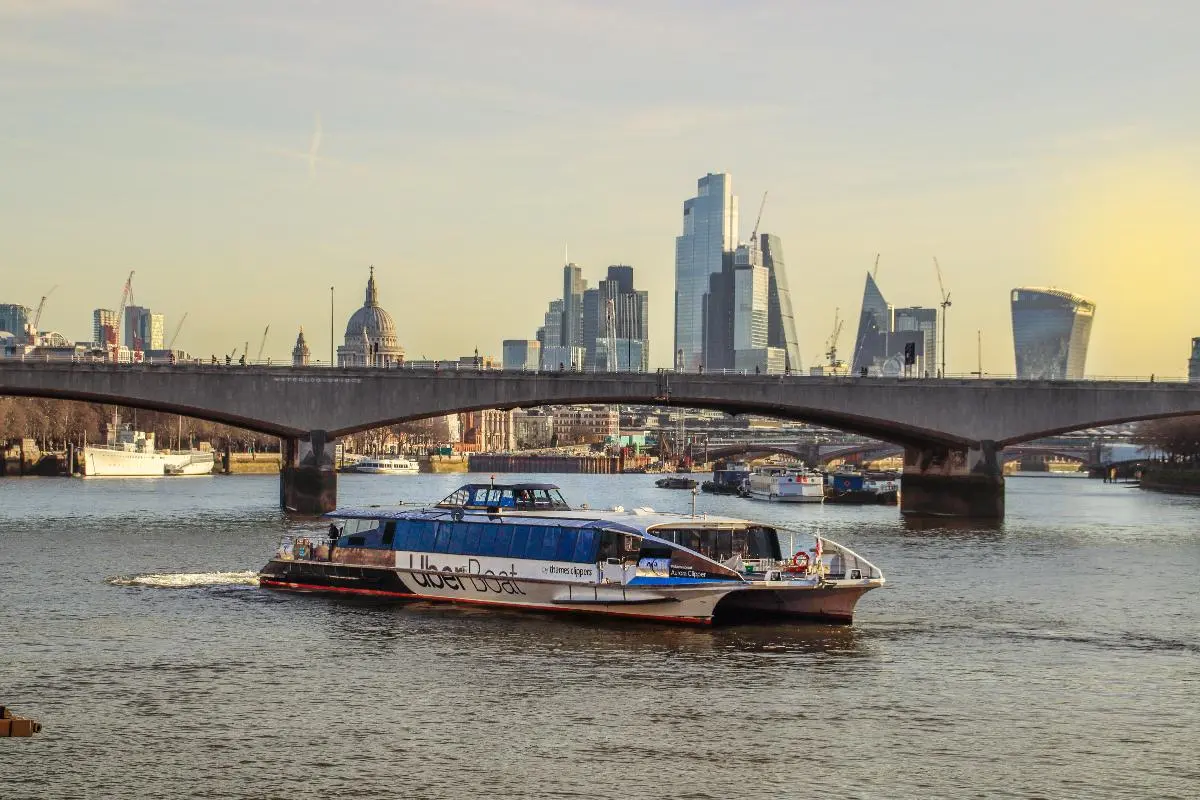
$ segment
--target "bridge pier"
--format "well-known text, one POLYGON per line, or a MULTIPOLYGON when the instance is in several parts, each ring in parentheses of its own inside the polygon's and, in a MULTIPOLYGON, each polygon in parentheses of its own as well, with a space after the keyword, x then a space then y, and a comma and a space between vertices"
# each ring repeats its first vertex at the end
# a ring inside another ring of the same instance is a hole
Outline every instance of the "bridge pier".
POLYGON ((1003 472, 997 454, 998 449, 993 441, 981 441, 976 448, 960 449, 942 447, 906 448, 904 470, 901 485, 901 513, 907 516, 1003 519, 1005 503, 1003 472))
POLYGON ((326 431, 318 430, 310 432, 307 438, 284 440, 280 476, 280 507, 303 514, 317 515, 332 511, 337 505, 337 474, 333 464, 334 443, 328 440, 326 431))

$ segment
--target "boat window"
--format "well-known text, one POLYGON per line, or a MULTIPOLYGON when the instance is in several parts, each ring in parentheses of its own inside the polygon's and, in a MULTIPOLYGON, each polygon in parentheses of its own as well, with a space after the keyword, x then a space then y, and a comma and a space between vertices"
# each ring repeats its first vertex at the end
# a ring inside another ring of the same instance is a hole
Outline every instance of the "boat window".
MULTIPOLYGON (((446 553, 448 552, 451 531, 451 523, 436 523, 436 535, 429 552, 446 553)), ((435 523, 429 523, 432 527, 435 523)))
POLYGON ((744 558, 749 557, 748 532, 743 528, 732 530, 731 535, 732 547, 734 553, 744 558))
POLYGON ((553 488, 548 491, 552 506, 556 509, 561 510, 569 510, 569 507, 558 489, 553 488))
POLYGON ((479 533, 477 547, 472 551, 484 556, 492 556, 497 555, 496 550, 496 540, 499 526, 495 525, 477 525, 476 527, 481 529, 479 533))
POLYGON ((395 520, 390 520, 385 523, 383 536, 382 539, 382 546, 386 548, 392 548, 395 538, 397 524, 395 520))
POLYGON ((467 531, 462 552, 465 554, 478 554, 480 551, 480 539, 483 530, 488 527, 486 524, 466 524, 467 531))
POLYGON ((710 557, 718 561, 726 561, 733 557, 732 531, 726 530, 711 531, 713 540, 710 552, 706 553, 710 557))
POLYGON ((466 552, 465 547, 468 529, 467 523, 458 522, 448 524, 451 530, 450 538, 447 552, 454 554, 463 554, 466 552))
POLYGON ((469 498, 469 492, 464 488, 460 488, 440 502, 439 505, 444 506, 461 506, 465 505, 469 498))
POLYGON ((610 558, 620 558, 621 554, 620 542, 621 534, 617 532, 609 530, 601 530, 597 538, 598 542, 596 554, 596 560, 602 562, 606 561, 610 558))
POLYGON ((595 562, 596 540, 596 532, 592 529, 579 529, 578 536, 573 555, 570 560, 582 563, 595 562))
POLYGON ((554 555, 554 560, 561 561, 572 561, 577 540, 578 529, 568 528, 559 528, 558 535, 554 555))
POLYGON ((558 529, 552 526, 539 528, 533 537, 531 535, 531 545, 530 550, 534 550, 534 540, 538 542, 535 558, 543 560, 554 560, 555 556, 556 545, 558 537, 558 529))
POLYGON ((772 559, 777 560, 781 558, 780 550, 775 530, 759 526, 755 526, 748 529, 749 549, 748 557, 755 559, 772 559))
POLYGON ((516 525, 512 527, 512 534, 509 552, 510 557, 515 558, 525 558, 526 551, 530 532, 530 526, 524 525, 516 525))
POLYGON ((416 545, 413 549, 425 552, 431 551, 436 533, 437 524, 433 521, 427 520, 420 520, 413 523, 417 533, 416 540, 416 545))
POLYGON ((515 526, 509 525, 498 525, 496 528, 496 537, 494 547, 494 555, 501 557, 508 557, 510 554, 513 535, 515 526))

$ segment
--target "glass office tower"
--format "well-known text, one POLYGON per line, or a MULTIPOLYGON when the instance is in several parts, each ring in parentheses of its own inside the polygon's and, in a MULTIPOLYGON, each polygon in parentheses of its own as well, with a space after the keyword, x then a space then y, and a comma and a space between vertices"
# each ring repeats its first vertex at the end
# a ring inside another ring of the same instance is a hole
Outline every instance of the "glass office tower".
POLYGON ((683 215, 683 233, 676 238, 676 288, 674 345, 676 366, 688 371, 695 371, 705 363, 705 296, 710 290, 710 277, 721 272, 725 253, 734 251, 737 241, 738 219, 737 197, 732 194, 731 177, 728 173, 710 174, 698 179, 697 196, 685 201, 683 215))
POLYGON ((1080 296, 1063 290, 1032 287, 1012 289, 1011 302, 1016 370, 1018 379, 1075 380, 1083 378, 1090 332, 1096 304, 1080 296))

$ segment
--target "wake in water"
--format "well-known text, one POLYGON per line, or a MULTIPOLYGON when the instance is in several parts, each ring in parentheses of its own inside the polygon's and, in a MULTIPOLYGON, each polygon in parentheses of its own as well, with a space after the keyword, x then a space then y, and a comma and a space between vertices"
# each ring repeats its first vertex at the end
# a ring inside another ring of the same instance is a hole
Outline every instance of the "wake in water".
POLYGON ((106 579, 108 584, 119 586, 134 586, 158 588, 188 588, 213 586, 246 585, 257 586, 259 574, 255 571, 237 571, 231 572, 184 573, 149 574, 130 576, 120 576, 106 579))

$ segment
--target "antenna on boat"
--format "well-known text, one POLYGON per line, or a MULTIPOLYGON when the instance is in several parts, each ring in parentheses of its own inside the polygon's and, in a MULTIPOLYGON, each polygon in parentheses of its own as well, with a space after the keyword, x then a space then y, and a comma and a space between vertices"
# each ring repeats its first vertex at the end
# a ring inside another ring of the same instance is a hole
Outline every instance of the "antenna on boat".
POLYGON ((694 518, 697 516, 696 511, 696 506, 697 498, 699 491, 699 487, 693 486, 691 491, 692 497, 691 503, 692 507, 691 510, 691 517, 694 518))

